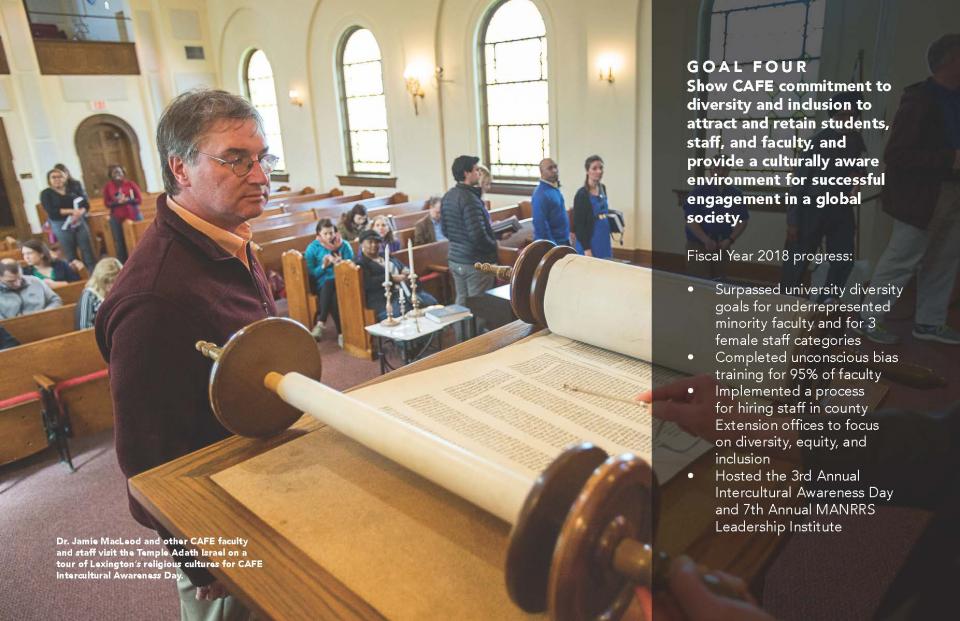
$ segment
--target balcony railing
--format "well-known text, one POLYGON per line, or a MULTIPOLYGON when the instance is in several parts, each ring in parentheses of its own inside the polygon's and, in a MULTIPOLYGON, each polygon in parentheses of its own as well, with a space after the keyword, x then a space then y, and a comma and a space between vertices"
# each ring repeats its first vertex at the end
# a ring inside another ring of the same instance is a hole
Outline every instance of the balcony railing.
POLYGON ((48 75, 123 75, 140 74, 133 37, 132 21, 121 10, 112 15, 102 15, 33 11, 28 8, 31 30, 41 73, 48 75))

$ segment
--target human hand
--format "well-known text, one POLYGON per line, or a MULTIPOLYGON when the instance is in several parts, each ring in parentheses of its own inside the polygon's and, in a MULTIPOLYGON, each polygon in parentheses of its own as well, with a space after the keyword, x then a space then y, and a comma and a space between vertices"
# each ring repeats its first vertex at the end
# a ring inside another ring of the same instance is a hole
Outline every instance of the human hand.
MULTIPOLYGON (((682 379, 641 393, 635 397, 638 402, 652 404, 652 416, 676 423, 686 432, 712 442, 722 439, 733 441, 743 437, 754 439, 766 439, 781 437, 788 440, 791 447, 796 447, 797 431, 740 431, 733 429, 718 428, 717 419, 722 418, 724 422, 752 421, 756 419, 757 414, 740 414, 737 401, 724 395, 718 394, 719 385, 711 375, 700 375, 682 379), (729 413, 718 416, 721 407, 729 413)), ((786 456, 779 449, 769 448, 780 456, 786 456)), ((764 451, 763 447, 756 450, 764 451)))
POLYGON ((69 264, 75 271, 79 272, 85 269, 84 263, 78 259, 71 260, 69 264))
POLYGON ((584 251, 584 255, 589 257, 593 257, 593 255, 592 250, 588 249, 585 249, 584 251))
MULTIPOLYGON (((668 578, 669 592, 655 596, 650 612, 656 614, 647 615, 647 619, 655 618, 659 621, 774 621, 774 617, 762 610, 750 594, 744 582, 740 579, 724 572, 714 571, 708 572, 729 585, 734 587, 740 599, 734 599, 713 593, 704 582, 702 573, 690 558, 682 556, 672 561, 668 578)), ((647 599, 643 597, 645 589, 639 589, 637 598, 642 602, 647 599)))
POLYGON ((332 254, 328 254, 323 257, 322 262, 322 267, 326 267, 330 264, 334 262, 334 257, 332 254))
POLYGON ((402 274, 395 274, 391 276, 393 282, 399 283, 402 283, 406 278, 406 276, 402 274))
POLYGON ((705 250, 709 252, 715 252, 719 246, 715 240, 708 238, 704 243, 705 250))
POLYGON ((218 581, 215 581, 210 584, 205 586, 197 587, 196 594, 196 599, 202 601, 214 601, 225 597, 229 595, 224 585, 218 581))

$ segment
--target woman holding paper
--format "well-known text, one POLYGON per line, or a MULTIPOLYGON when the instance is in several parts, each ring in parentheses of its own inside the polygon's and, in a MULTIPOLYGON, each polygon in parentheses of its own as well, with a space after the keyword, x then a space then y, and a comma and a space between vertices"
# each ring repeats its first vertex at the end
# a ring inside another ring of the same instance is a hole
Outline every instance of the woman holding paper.
POLYGON ((110 211, 110 226, 117 250, 117 258, 122 262, 126 261, 128 255, 123 234, 122 223, 127 220, 137 221, 142 219, 139 208, 142 202, 141 191, 136 183, 126 178, 124 169, 118 165, 114 165, 109 168, 108 174, 110 179, 103 188, 103 195, 104 203, 110 211))
POLYGON ((60 244, 63 252, 63 258, 68 262, 76 260, 78 248, 83 262, 89 271, 93 269, 95 260, 90 238, 90 233, 85 218, 89 205, 85 197, 70 192, 66 186, 66 175, 58 169, 52 169, 47 174, 48 187, 41 192, 40 200, 50 222, 52 231, 60 244))

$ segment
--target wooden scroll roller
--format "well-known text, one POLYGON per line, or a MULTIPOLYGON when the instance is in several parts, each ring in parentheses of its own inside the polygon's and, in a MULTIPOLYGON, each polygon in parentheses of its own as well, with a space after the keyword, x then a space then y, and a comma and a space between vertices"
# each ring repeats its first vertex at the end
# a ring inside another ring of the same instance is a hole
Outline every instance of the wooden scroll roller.
MULTIPOLYGON (((305 412, 356 441, 513 525, 510 537, 505 571, 507 588, 514 603, 527 612, 549 611, 552 620, 618 619, 633 598, 635 586, 660 584, 654 570, 663 570, 667 563, 648 546, 655 526, 656 487, 655 474, 646 462, 631 454, 610 457, 602 450, 585 442, 568 448, 534 481, 319 383, 320 355, 310 333, 298 323, 284 318, 267 318, 238 331, 222 348, 208 342, 197 342, 197 350, 215 360, 210 377, 209 397, 215 416, 230 432, 261 438, 283 431, 305 412)), ((736 587, 705 574, 705 582, 719 593, 739 598, 736 587)))

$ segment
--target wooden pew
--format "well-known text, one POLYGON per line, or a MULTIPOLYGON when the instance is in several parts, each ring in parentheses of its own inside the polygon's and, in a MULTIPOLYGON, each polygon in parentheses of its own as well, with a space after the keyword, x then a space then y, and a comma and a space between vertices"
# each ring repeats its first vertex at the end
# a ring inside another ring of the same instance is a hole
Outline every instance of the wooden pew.
MULTIPOLYGON (((330 218, 336 224, 341 214, 349 208, 345 204, 332 207, 320 208, 305 212, 299 212, 271 218, 271 223, 276 223, 276 226, 268 226, 262 222, 256 224, 253 230, 253 241, 261 245, 280 239, 288 237, 298 237, 312 233, 316 233, 317 223, 321 218, 330 218)), ((366 213, 371 219, 381 215, 382 211, 401 212, 405 210, 419 211, 418 203, 401 203, 397 205, 387 205, 372 209, 366 213)), ((411 227, 408 236, 413 238, 413 231, 411 227)), ((406 238, 400 240, 401 244, 406 245, 406 238)))
POLYGON ((271 270, 282 271, 282 257, 285 252, 289 250, 296 250, 303 253, 308 245, 316 237, 314 232, 312 231, 306 234, 286 237, 270 241, 261 245, 255 249, 258 260, 266 271, 271 270))
POLYGON ((337 300, 341 321, 341 332, 343 336, 343 348, 346 353, 358 358, 372 360, 374 355, 371 338, 364 328, 376 321, 374 311, 366 307, 366 300, 361 267, 350 261, 343 261, 334 268, 337 287, 337 300))
POLYGON ((262 246, 273 242, 277 240, 293 237, 300 238, 308 236, 315 237, 317 220, 313 219, 276 228, 254 232, 253 241, 262 246))
POLYGON ((281 193, 271 194, 268 199, 267 207, 272 207, 281 205, 290 201, 315 200, 337 197, 343 195, 343 191, 335 187, 329 191, 324 193, 316 193, 313 188, 307 187, 302 191, 291 195, 288 193, 281 193))
POLYGON ((112 426, 112 407, 108 381, 105 373, 106 365, 96 345, 93 328, 49 338, 0 351, 0 366, 4 371, 0 376, 0 400, 7 404, 0 412, 0 464, 10 462, 44 450, 48 446, 47 433, 42 416, 42 394, 37 394, 40 387, 49 388, 48 395, 58 392, 58 401, 63 407, 62 417, 54 415, 47 401, 47 411, 53 421, 63 424, 58 436, 65 444, 67 423, 75 436, 92 433, 112 426), (19 398, 18 402, 10 403, 11 398, 19 398))
POLYGON ((73 304, 77 303, 86 285, 86 280, 79 280, 55 289, 54 292, 61 298, 63 305, 73 304))
POLYGON ((21 345, 64 334, 74 330, 76 304, 68 304, 63 306, 7 319, 0 320, 0 326, 8 331, 21 345))
POLYGON ((380 205, 373 204, 369 201, 362 202, 367 208, 367 214, 370 219, 381 215, 388 216, 392 216, 413 213, 420 213, 423 209, 423 205, 424 201, 406 201, 395 203, 388 203, 380 205))
MULTIPOLYGON (((91 241, 95 253, 99 257, 104 255, 116 257, 117 253, 116 243, 113 237, 109 221, 110 215, 107 211, 95 212, 87 215, 87 220, 91 235, 91 241)), ((156 216, 156 197, 160 195, 156 193, 148 204, 146 197, 140 207, 140 212, 143 217, 144 221, 151 220, 156 216)))
POLYGON ((284 213, 294 213, 302 211, 312 211, 316 212, 325 209, 329 209, 338 214, 345 209, 351 208, 354 203, 360 200, 367 200, 374 195, 369 192, 362 192, 358 194, 346 196, 341 196, 318 200, 293 204, 284 204, 282 207, 284 213))
POLYGON ((262 230, 273 229, 280 227, 307 221, 314 221, 317 219, 313 210, 290 213, 283 212, 264 218, 258 218, 250 221, 251 229, 254 233, 262 230))
POLYGON ((270 204, 271 207, 282 207, 285 211, 290 212, 313 208, 320 204, 326 205, 353 202, 360 200, 372 199, 375 195, 371 191, 364 190, 356 194, 346 195, 341 194, 327 197, 307 196, 296 197, 282 200, 270 204))
POLYGON ((529 219, 533 217, 532 207, 532 203, 529 201, 523 201, 518 204, 520 214, 519 212, 518 218, 522 220, 529 219))
POLYGON ((126 220, 122 224, 123 234, 127 250, 128 256, 132 254, 140 240, 146 232, 153 224, 154 218, 137 221, 126 220))
POLYGON ((382 207, 385 205, 397 205, 410 202, 410 197, 402 192, 395 192, 389 196, 382 196, 378 198, 372 198, 361 201, 368 211, 376 207, 382 207))
MULTIPOLYGON (((315 194, 315 189, 309 186, 305 186, 302 190, 289 190, 274 192, 270 194, 270 200, 289 198, 311 194, 315 194)), ((333 191, 340 192, 336 187, 333 191)))

